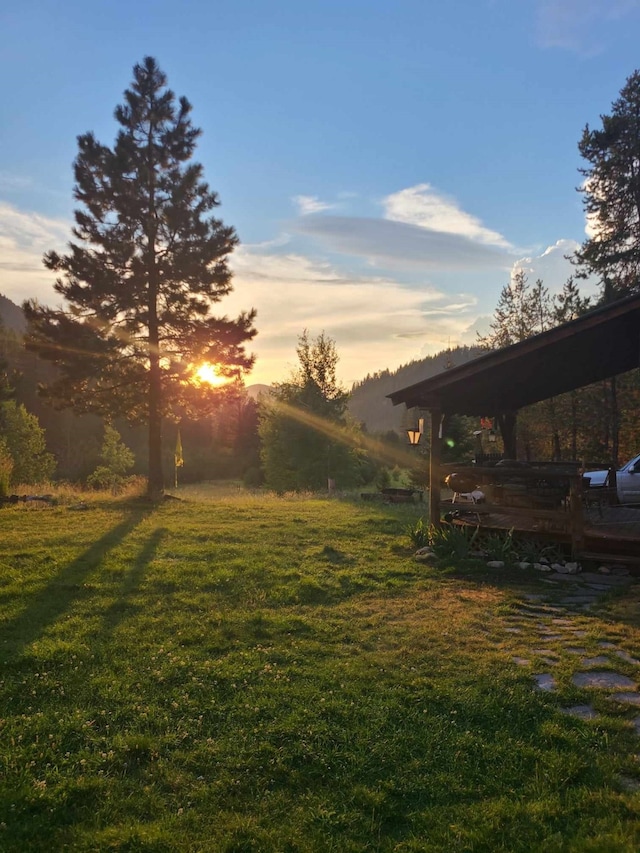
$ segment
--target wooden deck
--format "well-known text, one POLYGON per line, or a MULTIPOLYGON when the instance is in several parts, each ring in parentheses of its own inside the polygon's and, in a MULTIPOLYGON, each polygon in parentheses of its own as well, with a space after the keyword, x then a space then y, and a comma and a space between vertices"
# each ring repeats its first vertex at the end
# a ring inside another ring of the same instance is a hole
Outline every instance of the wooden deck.
MULTIPOLYGON (((640 567, 640 507, 602 506, 589 506, 584 508, 583 521, 584 544, 577 558, 596 559, 640 567)), ((572 538, 567 528, 568 516, 563 512, 556 512, 528 514, 525 509, 515 513, 513 508, 506 508, 456 503, 443 502, 443 508, 448 512, 460 513, 452 519, 454 524, 475 527, 479 525, 486 530, 513 530, 525 534, 531 534, 542 541, 555 542, 570 547, 572 538)))
POLYGON ((576 559, 589 559, 623 563, 640 568, 640 507, 623 507, 611 504, 616 498, 615 488, 592 489, 587 487, 575 463, 533 463, 529 464, 511 463, 503 466, 481 467, 441 466, 441 482, 452 469, 462 476, 461 482, 476 483, 485 499, 479 503, 462 502, 463 494, 451 493, 453 499, 440 502, 441 512, 455 524, 470 525, 489 530, 512 530, 542 542, 559 544, 576 559))

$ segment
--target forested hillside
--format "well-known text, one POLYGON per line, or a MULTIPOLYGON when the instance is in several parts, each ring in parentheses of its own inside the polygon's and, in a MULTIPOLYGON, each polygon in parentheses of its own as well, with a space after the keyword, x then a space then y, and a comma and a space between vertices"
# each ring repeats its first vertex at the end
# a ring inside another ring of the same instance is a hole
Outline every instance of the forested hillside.
MULTIPOLYGON (((22 347, 22 336, 26 326, 22 309, 0 294, 0 361, 5 362, 14 399, 36 417, 46 436, 47 449, 54 455, 56 462, 55 478, 76 482, 84 481, 99 463, 104 428, 103 419, 94 415, 78 415, 69 409, 57 410, 38 395, 38 384, 52 380, 53 368, 22 347)), ((250 397, 223 404, 214 414, 198 421, 183 419, 181 424, 184 464, 179 477, 183 482, 242 476, 247 469, 258 466, 257 412, 255 400, 250 397)), ((145 428, 129 424, 123 419, 117 419, 114 424, 126 444, 135 454, 134 473, 144 474, 146 470, 145 428)), ((166 444, 164 466, 167 483, 173 479, 174 450, 179 425, 168 422, 165 426, 166 444)))
POLYGON ((452 367, 463 364, 481 355, 481 349, 474 347, 461 347, 443 351, 435 355, 403 365, 395 371, 384 370, 367 376, 353 385, 349 406, 349 413, 358 421, 364 424, 369 433, 384 433, 390 430, 401 431, 406 427, 407 413, 404 406, 393 406, 387 395, 399 389, 409 386, 452 367))

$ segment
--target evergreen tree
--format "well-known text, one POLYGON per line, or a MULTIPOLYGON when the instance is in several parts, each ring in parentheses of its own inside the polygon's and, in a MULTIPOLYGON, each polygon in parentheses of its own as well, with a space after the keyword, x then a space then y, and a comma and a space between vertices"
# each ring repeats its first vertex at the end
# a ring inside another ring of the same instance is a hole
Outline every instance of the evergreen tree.
POLYGON ((46 450, 45 435, 36 416, 28 412, 24 406, 11 400, 0 404, 0 440, 12 461, 11 481, 13 485, 43 483, 49 481, 53 475, 56 465, 55 458, 46 450))
POLYGON ((194 366, 202 362, 214 363, 223 375, 238 380, 254 363, 243 347, 254 335, 255 311, 243 312, 236 320, 211 316, 211 306, 232 290, 227 258, 238 241, 233 230, 211 215, 219 200, 203 180, 201 164, 190 162, 200 131, 191 124, 189 102, 166 88, 166 77, 152 57, 133 67, 134 81, 114 115, 120 126, 113 149, 99 143, 91 132, 79 137, 75 165, 75 196, 81 207, 75 211, 74 242, 65 256, 52 251, 45 256, 45 266, 61 275, 54 285, 69 307, 53 310, 30 301, 23 306, 29 323, 27 346, 58 367, 57 378, 44 391, 57 405, 114 417, 119 415, 148 424, 148 494, 155 499, 163 493, 162 448, 162 418, 188 416, 214 406, 220 395, 209 384, 193 382, 194 366))
POLYGON ((548 328, 550 321, 549 295, 541 280, 537 280, 534 286, 530 285, 524 270, 519 269, 508 284, 503 287, 490 327, 491 331, 485 336, 478 336, 478 344, 485 349, 497 349, 514 344, 548 328))
POLYGON ((354 435, 355 427, 348 422, 346 415, 348 396, 337 381, 336 372, 338 357, 334 341, 323 333, 314 340, 310 340, 306 331, 300 336, 297 351, 299 366, 289 381, 276 385, 271 397, 261 400, 260 418, 261 456, 266 485, 278 492, 326 488, 328 480, 336 480, 342 485, 350 485, 357 479, 358 456, 353 447, 358 444, 354 435))
POLYGON ((636 69, 627 80, 612 108, 611 115, 601 115, 602 128, 592 129, 586 125, 579 143, 579 152, 589 165, 580 171, 584 178, 582 189, 585 210, 594 233, 576 253, 575 260, 580 275, 596 274, 601 280, 604 297, 615 298, 640 291, 640 72, 636 69))
POLYGON ((100 456, 101 463, 88 479, 88 484, 96 488, 110 488, 113 494, 117 493, 124 483, 127 472, 133 467, 135 459, 133 452, 125 445, 119 432, 111 425, 107 423, 104 428, 104 436, 100 456))

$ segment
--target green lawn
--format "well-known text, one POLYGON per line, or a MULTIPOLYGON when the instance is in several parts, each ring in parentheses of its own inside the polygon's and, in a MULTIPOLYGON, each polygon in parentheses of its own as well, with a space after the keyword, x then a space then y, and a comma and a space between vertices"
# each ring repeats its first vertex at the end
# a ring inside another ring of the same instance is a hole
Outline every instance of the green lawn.
MULTIPOLYGON (((214 851, 272 853, 300 851, 488 851, 637 851, 640 847, 640 797, 628 780, 640 779, 640 744, 624 712, 602 699, 598 721, 582 721, 560 714, 561 704, 576 698, 565 681, 553 695, 533 690, 531 673, 512 663, 512 636, 503 629, 526 585, 522 575, 504 573, 499 582, 476 566, 428 568, 413 561, 405 528, 417 509, 311 498, 280 498, 227 493, 214 501, 195 493, 188 501, 168 501, 155 510, 137 502, 93 501, 86 507, 18 505, 0 510, 0 785, 0 851, 214 851)), ((633 602, 612 602, 589 621, 589 630, 624 636, 627 646, 640 652, 639 613, 633 602)))

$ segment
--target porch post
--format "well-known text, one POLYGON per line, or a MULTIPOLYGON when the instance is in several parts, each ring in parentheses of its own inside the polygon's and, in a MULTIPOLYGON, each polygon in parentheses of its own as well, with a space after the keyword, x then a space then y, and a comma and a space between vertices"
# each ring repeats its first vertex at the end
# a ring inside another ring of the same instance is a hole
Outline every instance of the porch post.
POLYGON ((431 409, 430 450, 429 491, 430 498, 429 513, 429 520, 431 525, 440 526, 440 503, 441 499, 440 476, 441 448, 441 439, 440 432, 442 420, 441 410, 437 409, 431 409))
POLYGON ((504 446, 504 452, 505 458, 514 460, 517 458, 516 439, 516 428, 517 416, 515 412, 504 412, 498 415, 497 419, 504 446))

